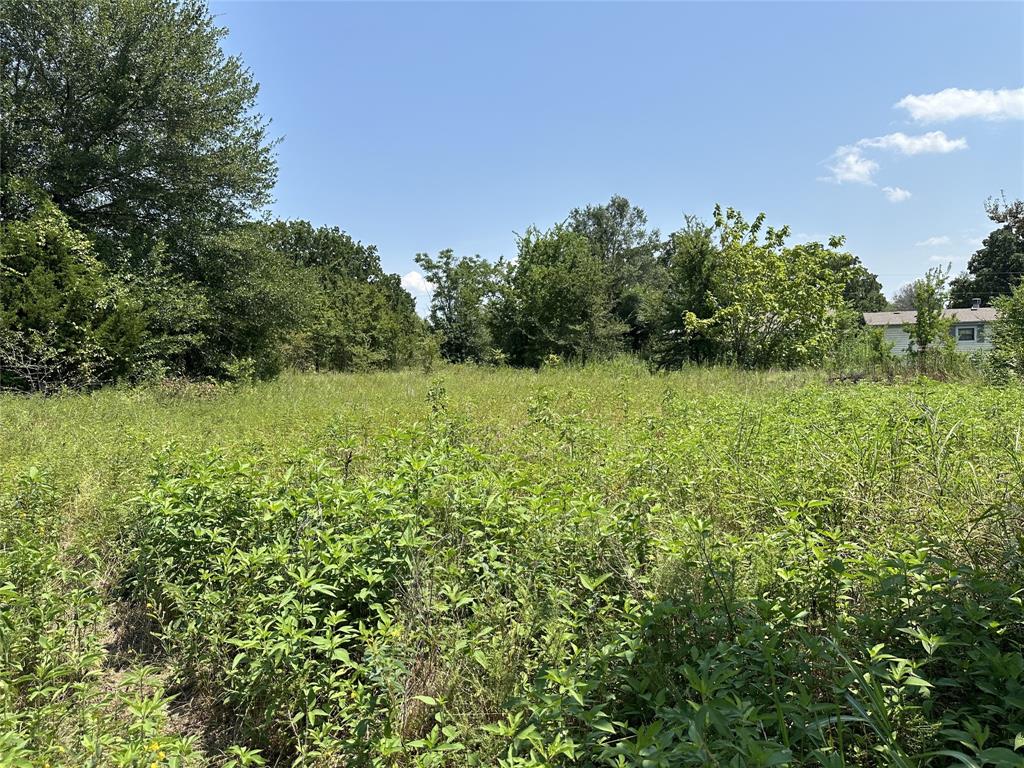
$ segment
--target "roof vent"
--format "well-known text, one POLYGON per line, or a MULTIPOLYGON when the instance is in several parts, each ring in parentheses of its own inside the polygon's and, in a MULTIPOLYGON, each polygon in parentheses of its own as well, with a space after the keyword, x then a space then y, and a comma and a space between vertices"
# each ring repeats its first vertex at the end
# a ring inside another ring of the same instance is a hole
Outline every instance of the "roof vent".
POLYGON ((981 298, 972 298, 972 309, 977 310, 981 308, 981 298))

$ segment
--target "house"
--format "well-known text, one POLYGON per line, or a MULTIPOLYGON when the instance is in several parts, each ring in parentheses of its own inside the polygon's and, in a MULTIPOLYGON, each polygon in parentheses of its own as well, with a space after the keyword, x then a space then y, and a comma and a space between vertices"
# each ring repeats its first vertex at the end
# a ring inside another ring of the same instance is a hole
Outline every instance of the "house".
MULTIPOLYGON (((957 351, 966 353, 987 350, 992 347, 989 335, 990 325, 996 318, 996 309, 991 307, 980 307, 980 300, 975 299, 971 308, 951 308, 943 310, 943 316, 952 320, 951 333, 956 341, 955 347, 957 351)), ((885 340, 892 343, 894 354, 902 355, 910 351, 911 343, 906 327, 916 322, 916 311, 886 311, 864 313, 864 325, 884 328, 885 340)))

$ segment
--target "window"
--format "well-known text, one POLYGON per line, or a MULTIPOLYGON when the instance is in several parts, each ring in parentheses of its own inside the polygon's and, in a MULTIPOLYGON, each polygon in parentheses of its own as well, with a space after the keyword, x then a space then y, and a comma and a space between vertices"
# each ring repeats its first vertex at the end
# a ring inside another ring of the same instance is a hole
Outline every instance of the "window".
POLYGON ((961 326, 957 328, 957 342, 972 342, 976 341, 976 328, 973 326, 961 326))

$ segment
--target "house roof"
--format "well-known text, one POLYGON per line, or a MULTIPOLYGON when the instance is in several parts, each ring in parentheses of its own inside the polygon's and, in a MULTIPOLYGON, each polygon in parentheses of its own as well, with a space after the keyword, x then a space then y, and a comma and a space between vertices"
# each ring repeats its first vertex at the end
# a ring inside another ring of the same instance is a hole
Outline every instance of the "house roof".
MULTIPOLYGON (((864 321, 866 325, 873 326, 905 325, 914 323, 916 319, 916 311, 907 310, 903 311, 870 312, 864 314, 864 321)), ((949 308, 943 310, 943 317, 952 319, 957 322, 976 322, 980 323, 991 322, 996 319, 997 310, 993 307, 983 307, 978 309, 966 308, 949 308)))

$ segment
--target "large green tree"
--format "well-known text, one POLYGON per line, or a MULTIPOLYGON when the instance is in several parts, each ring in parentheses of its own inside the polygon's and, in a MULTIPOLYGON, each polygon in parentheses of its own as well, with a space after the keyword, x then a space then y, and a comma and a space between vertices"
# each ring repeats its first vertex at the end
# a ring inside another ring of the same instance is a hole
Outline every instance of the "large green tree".
POLYGON ((990 363, 993 371, 999 373, 1001 378, 1008 378, 1024 379, 1024 283, 1019 283, 1009 295, 997 297, 994 302, 998 312, 997 317, 992 327, 992 336, 993 352, 990 363))
POLYGON ((500 283, 491 318, 493 336, 513 364, 537 366, 552 354, 568 360, 583 361, 609 355, 621 348, 624 325, 618 321, 612 310, 607 271, 586 236, 559 224, 544 233, 532 227, 520 238, 516 262, 505 269, 505 277, 500 283))
POLYGON ((905 326, 911 342, 911 350, 920 355, 924 355, 945 340, 952 341, 949 332, 952 322, 943 316, 943 310, 948 298, 948 268, 935 267, 928 270, 924 277, 913 282, 914 298, 915 322, 905 326))
POLYGON ((950 306, 958 307, 970 306, 973 299, 978 298, 985 305, 990 305, 996 297, 1009 295, 1024 277, 1024 201, 1008 202, 1004 199, 987 201, 986 210, 991 220, 1000 225, 985 238, 982 245, 969 260, 966 271, 951 282, 948 299, 950 306))
POLYGON ((887 302, 876 274, 867 269, 858 256, 842 251, 836 251, 831 267, 845 275, 843 298, 849 308, 858 313, 882 311, 886 308, 887 302))
POLYGON ((836 344, 836 329, 845 308, 843 292, 848 279, 847 270, 835 268, 842 240, 834 237, 827 247, 817 242, 785 247, 788 228, 764 228, 764 213, 748 223, 738 210, 716 207, 711 231, 692 229, 688 236, 698 238, 692 247, 678 250, 679 265, 669 271, 696 274, 704 296, 693 296, 694 307, 683 311, 677 322, 662 330, 663 359, 673 363, 691 350, 700 349, 706 357, 747 367, 790 366, 821 360, 836 344))
POLYGON ((288 256, 269 246, 263 224, 250 224, 224 231, 208 240, 201 250, 198 261, 209 309, 202 358, 192 362, 188 368, 215 374, 230 373, 232 367, 243 361, 252 365, 256 375, 266 378, 275 375, 284 364, 283 349, 289 337, 303 327, 312 313, 316 284, 309 271, 296 266, 288 256))
POLYGON ((317 269, 325 280, 347 280, 369 281, 382 275, 380 258, 376 246, 359 242, 339 228, 326 226, 314 227, 310 222, 301 220, 274 220, 263 227, 265 239, 274 249, 288 255, 297 266, 317 269))
POLYGON ((896 311, 910 311, 914 309, 916 293, 920 279, 903 285, 894 292, 884 308, 885 309, 896 311))
POLYGON ((289 266, 288 273, 294 275, 291 291, 296 321, 287 331, 283 347, 285 362, 320 370, 360 370, 395 367, 408 363, 415 357, 424 334, 423 323, 416 314, 414 299, 401 287, 399 276, 383 272, 376 247, 358 242, 337 227, 313 227, 308 221, 278 221, 249 225, 273 260, 279 259, 289 266))
POLYGON ((0 214, 8 218, 22 214, 11 181, 18 176, 36 183, 76 225, 92 236, 105 263, 121 270, 124 261, 144 259, 158 240, 169 244, 172 262, 198 254, 201 239, 237 222, 266 202, 277 172, 265 120, 253 112, 258 85, 237 57, 225 55, 220 44, 226 31, 216 25, 204 2, 191 0, 0 0, 0 214))
POLYGON ((441 334, 441 352, 444 358, 452 362, 481 361, 485 359, 492 345, 491 333, 488 326, 485 301, 494 293, 496 272, 495 266, 479 256, 456 258, 452 249, 445 249, 435 259, 424 253, 417 254, 416 262, 423 269, 424 277, 432 286, 429 321, 432 330, 441 334))
POLYGON ((688 333, 684 330, 688 314, 692 313, 697 317, 709 317, 715 312, 714 291, 719 252, 714 241, 714 228, 695 216, 687 215, 682 228, 670 235, 662 256, 665 278, 659 297, 657 316, 657 340, 653 351, 656 363, 662 367, 677 367, 686 362, 708 362, 718 357, 718 344, 709 335, 688 333))
POLYGON ((661 245, 658 231, 649 229, 646 213, 640 207, 632 205, 627 198, 616 195, 606 204, 572 209, 567 221, 569 229, 586 237, 607 275, 606 283, 613 315, 625 326, 628 348, 638 351, 646 345, 652 329, 654 292, 658 283, 658 255, 661 245))
MULTIPOLYGON (((415 357, 424 337, 422 322, 397 276, 383 273, 375 247, 360 244, 336 228, 314 228, 308 222, 253 222, 253 213, 265 205, 277 171, 265 120, 254 111, 257 84, 238 58, 225 55, 220 45, 225 34, 200 0, 0 0, 0 216, 10 240, 5 261, 20 270, 30 262, 33 293, 7 298, 22 321, 30 311, 34 327, 50 329, 49 348, 88 350, 102 379, 165 372, 193 375, 272 374, 284 364, 343 370, 399 365, 415 357), (52 199, 47 216, 60 214, 60 231, 73 233, 41 250, 16 233, 19 221, 39 226, 35 200, 52 199), (131 328, 125 312, 90 314, 89 322, 62 320, 88 307, 135 306, 131 328), (54 298, 62 285, 79 286, 63 304, 54 298), (86 334, 75 347, 72 329, 86 334), (89 302, 74 299, 88 287, 89 302), (119 352, 112 342, 124 338, 119 352), (108 328, 104 344, 96 340, 108 328)), ((40 339, 42 331, 20 329, 17 339, 40 339)))

